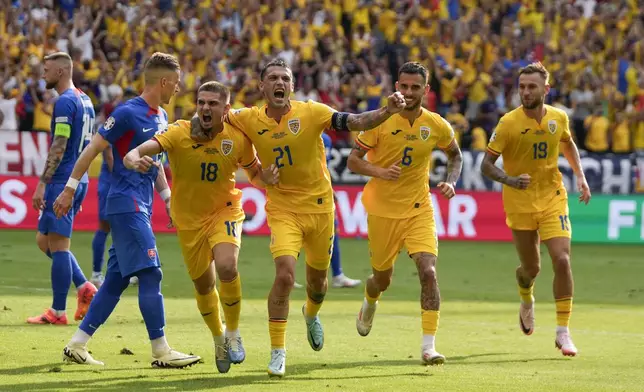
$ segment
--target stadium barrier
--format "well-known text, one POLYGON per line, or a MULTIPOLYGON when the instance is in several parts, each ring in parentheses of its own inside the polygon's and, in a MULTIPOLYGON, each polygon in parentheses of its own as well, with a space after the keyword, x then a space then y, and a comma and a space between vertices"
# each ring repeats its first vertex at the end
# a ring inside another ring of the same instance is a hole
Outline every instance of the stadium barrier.
MULTIPOLYGON (((582 162, 589 185, 593 193, 616 194, 628 194, 636 192, 644 192, 644 182, 637 177, 644 178, 644 156, 635 154, 583 154, 582 162)), ((0 131, 0 175, 17 176, 39 176, 45 166, 49 143, 49 133, 37 132, 0 131)), ((457 184, 458 189, 470 191, 500 191, 501 185, 493 182, 482 176, 479 169, 484 153, 477 151, 463 151, 463 173, 457 184)), ((333 182, 337 184, 365 184, 366 178, 351 172, 345 165, 351 148, 333 148, 331 152, 329 167, 333 182)), ((447 158, 443 151, 435 150, 432 157, 431 181, 433 186, 445 178, 447 158)), ((569 192, 575 188, 575 178, 565 158, 559 157, 559 167, 563 175, 563 182, 569 192)), ((90 176, 98 176, 101 160, 100 155, 93 163, 89 171, 90 176)), ((502 164, 501 158, 498 164, 502 164)))
MULTIPOLYGON (((595 195, 588 206, 580 205, 572 195, 570 199, 570 217, 573 224, 573 242, 640 244, 644 243, 644 195, 595 195)), ((511 231, 506 227, 501 192, 479 192, 461 191, 451 200, 432 194, 438 238, 443 240, 492 241, 511 241, 511 231)), ((26 229, 33 230, 37 229, 38 213, 31 206, 31 198, 38 182, 38 177, 18 177, 0 176, 0 228, 26 229)), ((362 186, 339 185, 334 187, 337 199, 338 233, 341 237, 367 238, 367 223, 365 210, 361 202, 362 186)), ((245 184, 238 184, 243 191, 243 202, 247 217, 243 232, 248 235, 269 235, 265 212, 266 197, 264 191, 245 184)), ((88 195, 83 204, 83 210, 76 216, 74 229, 80 231, 95 231, 98 225, 98 215, 97 180, 90 180, 88 195)), ((173 231, 166 228, 167 220, 163 203, 157 194, 153 210, 153 228, 156 233, 173 231)))

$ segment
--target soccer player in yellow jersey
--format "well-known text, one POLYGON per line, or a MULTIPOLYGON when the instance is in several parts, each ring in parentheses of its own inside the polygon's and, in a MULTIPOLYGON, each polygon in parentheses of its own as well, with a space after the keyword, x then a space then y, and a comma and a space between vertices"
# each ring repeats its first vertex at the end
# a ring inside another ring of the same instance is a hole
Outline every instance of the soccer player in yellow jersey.
MULTIPOLYGON (((169 126, 166 132, 160 133, 126 154, 126 164, 144 172, 149 168, 152 156, 163 152, 167 152, 173 175, 173 193, 171 203, 172 222, 176 228, 185 263, 196 290, 197 305, 214 338, 216 365, 220 373, 227 373, 232 363, 242 363, 246 356, 238 329, 241 301, 241 285, 237 265, 244 215, 241 203, 241 191, 235 187, 235 174, 240 166, 244 168, 250 180, 255 186, 264 187, 264 173, 259 165, 253 146, 242 132, 222 120, 230 108, 230 91, 223 85, 216 82, 207 82, 198 89, 197 108, 198 118, 206 132, 198 137, 191 134, 190 122, 180 120, 169 126), (220 297, 226 321, 226 329, 224 334, 219 307, 220 297), (220 294, 216 288, 216 276, 220 279, 220 294)), ((269 182, 274 180, 267 171, 265 176, 269 182)))
POLYGON ((588 203, 591 194, 583 172, 577 147, 572 139, 569 127, 569 120, 565 112, 543 103, 550 88, 548 83, 549 73, 541 63, 532 63, 519 71, 519 90, 522 106, 508 113, 501 118, 491 138, 481 168, 482 173, 489 178, 503 184, 503 200, 507 224, 512 231, 520 262, 516 274, 521 302, 519 315, 520 327, 524 334, 529 335, 534 332, 534 307, 533 286, 540 269, 540 240, 546 244, 553 263, 554 275, 553 289, 556 306, 557 324, 555 345, 567 356, 576 356, 577 350, 570 336, 568 328, 572 308, 573 282, 570 260, 571 224, 568 211, 568 198, 558 166, 559 152, 563 152, 576 176, 580 202, 588 203), (503 169, 498 168, 495 163, 499 156, 503 157, 503 169))
MULTIPOLYGON (((289 308, 289 298, 295 279, 295 267, 301 248, 305 250, 306 260, 307 300, 302 309, 305 317, 308 341, 311 347, 317 351, 323 349, 324 335, 318 314, 327 290, 327 272, 329 267, 334 233, 334 212, 333 191, 325 157, 325 151, 321 134, 327 127, 342 131, 358 131, 374 128, 404 107, 404 98, 398 93, 389 96, 387 107, 359 114, 340 113, 323 104, 311 101, 305 102, 289 100, 294 87, 292 71, 283 60, 277 59, 266 64, 260 74, 260 87, 267 105, 230 111, 226 121, 241 129, 252 142, 263 165, 275 165, 279 175, 279 183, 267 186, 267 218, 271 233, 270 247, 276 267, 275 279, 268 299, 269 329, 271 341, 271 358, 268 368, 269 375, 280 377, 285 374, 286 356, 285 344, 286 324, 289 308)), ((199 127, 199 123, 193 119, 193 127, 199 127)))
POLYGON ((444 363, 445 357, 436 351, 434 342, 439 320, 440 294, 437 282, 436 267, 438 248, 433 208, 429 194, 429 174, 432 150, 438 146, 448 154, 448 172, 446 180, 438 184, 439 191, 447 198, 453 197, 455 184, 461 172, 462 156, 451 125, 439 115, 421 107, 423 97, 428 91, 428 70, 419 63, 409 62, 400 67, 395 89, 404 95, 406 105, 404 110, 390 118, 374 130, 360 134, 348 159, 348 166, 352 171, 371 177, 363 192, 362 201, 368 215, 368 236, 373 274, 367 280, 364 301, 357 318, 356 326, 360 335, 367 336, 371 329, 378 301, 381 295, 390 285, 396 257, 404 245, 417 266, 421 287, 421 306, 423 339, 421 347, 421 359, 426 364, 436 365, 444 363))

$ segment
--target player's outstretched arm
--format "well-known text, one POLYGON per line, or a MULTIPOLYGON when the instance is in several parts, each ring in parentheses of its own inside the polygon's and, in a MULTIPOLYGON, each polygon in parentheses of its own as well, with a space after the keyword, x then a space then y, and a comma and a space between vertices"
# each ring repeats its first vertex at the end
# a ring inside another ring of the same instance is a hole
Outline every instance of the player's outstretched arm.
POLYGON ((92 162, 96 157, 99 154, 109 146, 109 142, 104 139, 102 135, 96 134, 92 139, 88 146, 82 152, 75 164, 69 179, 64 189, 57 198, 53 207, 54 211, 58 218, 68 213, 71 207, 74 194, 82 176, 87 172, 92 162))
POLYGON ((341 113, 337 112, 333 114, 331 124, 332 128, 339 131, 362 131, 374 129, 385 121, 394 114, 403 110, 406 105, 403 95, 398 91, 389 96, 387 106, 379 109, 358 114, 341 113))
POLYGON ((142 173, 146 173, 154 163, 152 156, 156 155, 164 151, 158 141, 152 139, 147 141, 128 152, 123 160, 124 166, 128 169, 137 171, 142 173))
POLYGON ((494 181, 519 189, 526 189, 530 182, 530 176, 527 174, 522 174, 517 177, 508 176, 504 171, 495 165, 495 163, 499 156, 491 153, 487 150, 481 164, 481 170, 482 174, 494 181))
POLYGON ((591 198, 591 194, 581 163, 578 149, 574 141, 572 139, 560 142, 560 149, 570 165, 577 179, 577 189, 580 194, 579 201, 588 204, 591 198))
POLYGON ((455 187, 462 170, 462 153, 456 141, 454 141, 444 150, 448 158, 447 167, 447 173, 446 180, 437 185, 442 195, 449 199, 455 195, 455 187))
POLYGON ((402 170, 399 165, 401 161, 396 162, 396 163, 388 168, 382 168, 371 163, 364 159, 367 152, 368 151, 359 146, 357 143, 349 155, 347 163, 348 168, 355 173, 371 177, 379 178, 390 181, 394 181, 398 179, 402 170))

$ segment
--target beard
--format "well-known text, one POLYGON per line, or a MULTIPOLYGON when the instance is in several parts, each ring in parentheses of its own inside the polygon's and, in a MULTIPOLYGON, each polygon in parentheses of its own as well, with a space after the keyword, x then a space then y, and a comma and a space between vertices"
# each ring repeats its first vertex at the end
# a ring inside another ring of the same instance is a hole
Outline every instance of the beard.
POLYGON ((57 86, 58 82, 59 81, 53 81, 51 82, 46 82, 46 89, 53 89, 57 86))
POLYGON ((418 100, 418 101, 410 105, 406 105, 404 109, 406 111, 413 111, 418 109, 421 104, 422 100, 418 100))
POLYGON ((537 98, 531 103, 530 104, 526 104, 525 100, 522 98, 521 97, 521 102, 524 108, 529 109, 534 109, 540 106, 544 101, 544 97, 541 97, 541 96, 537 98))

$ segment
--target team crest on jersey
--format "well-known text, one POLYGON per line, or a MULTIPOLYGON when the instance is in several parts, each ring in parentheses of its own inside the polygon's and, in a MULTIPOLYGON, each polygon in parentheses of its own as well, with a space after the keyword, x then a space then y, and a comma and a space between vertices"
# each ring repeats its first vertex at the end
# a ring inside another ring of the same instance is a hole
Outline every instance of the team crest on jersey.
POLYGON ((110 130, 115 124, 115 120, 114 117, 110 116, 106 121, 104 124, 103 128, 106 130, 110 130))
POLYGON ((557 124, 555 120, 549 120, 548 123, 548 129, 551 134, 555 134, 557 130, 557 124))
POLYGON ((156 249, 148 249, 147 254, 148 252, 148 257, 151 259, 155 259, 157 255, 156 249))
POLYGON ((496 140, 496 135, 497 137, 496 129, 491 136, 489 141, 492 142, 496 140))
POLYGON ((233 141, 229 139, 223 139, 221 143, 221 151, 224 156, 226 156, 230 154, 233 148, 233 141))
POLYGON ((430 128, 425 126, 421 126, 420 129, 420 136, 423 141, 426 141, 430 136, 431 130, 430 128))
POLYGON ((297 135, 299 133, 300 129, 300 119, 290 119, 292 120, 288 120, 288 129, 295 135, 297 135))

